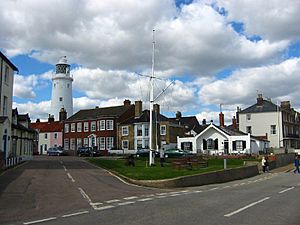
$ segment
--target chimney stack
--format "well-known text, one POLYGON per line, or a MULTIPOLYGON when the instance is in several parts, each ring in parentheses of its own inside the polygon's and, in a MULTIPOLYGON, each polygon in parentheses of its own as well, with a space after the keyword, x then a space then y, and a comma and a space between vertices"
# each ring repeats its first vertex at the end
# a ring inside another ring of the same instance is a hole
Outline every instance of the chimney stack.
POLYGON ((202 125, 206 125, 206 119, 203 119, 202 121, 202 125))
POLYGON ((179 111, 177 111, 176 114, 176 120, 180 120, 182 116, 181 112, 179 111))
POLYGON ((61 108, 59 114, 59 121, 63 121, 67 119, 67 113, 65 109, 63 108, 61 108))
POLYGON ((220 111, 219 118, 219 125, 220 127, 224 127, 224 114, 221 112, 220 111))
POLYGON ((135 118, 139 118, 141 116, 142 110, 142 102, 140 99, 139 101, 135 101, 135 118))
POLYGON ((232 121, 232 126, 234 130, 237 130, 237 120, 235 116, 233 116, 232 121))
POLYGON ((160 114, 160 105, 158 104, 154 104, 153 107, 155 113, 160 114))
POLYGON ((54 122, 54 116, 49 114, 48 121, 48 123, 54 122))
POLYGON ((281 108, 284 109, 291 109, 290 101, 282 101, 281 104, 281 108))
POLYGON ((124 106, 128 106, 132 103, 131 102, 129 99, 125 99, 123 103, 124 103, 124 106))
POLYGON ((263 105, 263 98, 262 94, 258 94, 257 101, 257 105, 263 105))
POLYGON ((36 123, 40 123, 40 119, 38 118, 37 117, 36 123))

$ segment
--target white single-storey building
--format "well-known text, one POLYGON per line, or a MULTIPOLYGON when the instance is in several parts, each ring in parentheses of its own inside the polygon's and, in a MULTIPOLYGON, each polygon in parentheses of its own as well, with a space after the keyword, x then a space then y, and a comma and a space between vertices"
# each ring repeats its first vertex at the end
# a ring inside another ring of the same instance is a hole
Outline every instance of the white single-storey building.
POLYGON ((264 153, 269 146, 269 142, 268 140, 256 137, 250 135, 250 133, 246 134, 237 130, 230 129, 225 127, 220 127, 215 125, 212 123, 201 132, 197 135, 193 137, 187 137, 181 138, 177 137, 178 148, 192 151, 193 153, 206 154, 212 155, 233 154, 258 154, 260 150, 264 153))

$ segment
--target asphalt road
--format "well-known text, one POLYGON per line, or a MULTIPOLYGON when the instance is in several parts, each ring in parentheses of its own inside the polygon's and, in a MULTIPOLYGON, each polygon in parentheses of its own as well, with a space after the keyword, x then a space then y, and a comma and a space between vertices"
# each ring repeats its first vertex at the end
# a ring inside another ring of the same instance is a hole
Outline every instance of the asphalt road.
POLYGON ((133 185, 129 185, 121 181, 104 170, 94 166, 77 157, 38 156, 33 160, 7 171, 0 176, 0 224, 22 224, 27 221, 39 220, 45 218, 72 214, 80 211, 93 210, 102 205, 102 202, 113 201, 114 199, 151 194, 158 191, 154 189, 139 187, 133 185))
POLYGON ((155 224, 178 224, 230 225, 237 224, 254 225, 258 224, 269 225, 300 225, 300 174, 288 173, 272 173, 264 174, 251 178, 228 183, 173 190, 164 190, 143 188, 125 184, 106 172, 76 159, 65 157, 39 160, 35 160, 12 171, 0 176, 0 218, 1 224, 114 224, 128 224, 132 225, 155 224), (11 181, 3 185, 9 173, 15 174, 11 181), (15 199, 19 197, 21 201, 8 202, 15 199), (22 213, 28 214, 22 217, 22 213))

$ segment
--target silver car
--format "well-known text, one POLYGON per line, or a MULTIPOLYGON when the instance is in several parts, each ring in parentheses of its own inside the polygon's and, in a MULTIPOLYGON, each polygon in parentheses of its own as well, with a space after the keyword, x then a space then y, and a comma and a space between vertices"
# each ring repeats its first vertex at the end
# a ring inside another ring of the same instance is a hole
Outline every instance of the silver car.
POLYGON ((49 156, 53 155, 54 156, 58 156, 63 155, 63 150, 57 147, 50 147, 47 151, 47 155, 49 156))

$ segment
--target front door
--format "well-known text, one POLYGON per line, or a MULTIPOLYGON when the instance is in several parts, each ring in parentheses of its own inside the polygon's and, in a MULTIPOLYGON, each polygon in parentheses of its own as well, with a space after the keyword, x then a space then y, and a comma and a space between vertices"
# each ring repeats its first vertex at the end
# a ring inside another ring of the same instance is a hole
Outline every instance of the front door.
POLYGON ((224 154, 229 154, 229 145, 228 141, 224 141, 224 154))

